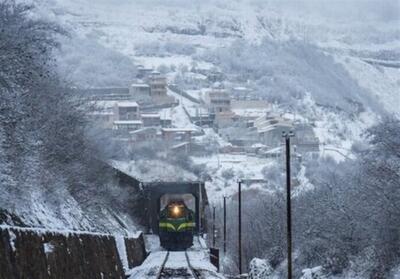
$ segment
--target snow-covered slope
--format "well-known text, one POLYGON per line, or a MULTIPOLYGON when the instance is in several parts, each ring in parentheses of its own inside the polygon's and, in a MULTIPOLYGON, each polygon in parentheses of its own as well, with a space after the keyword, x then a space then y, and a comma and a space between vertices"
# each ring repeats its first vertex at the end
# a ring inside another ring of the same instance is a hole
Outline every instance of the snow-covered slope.
MULTIPOLYGON (((352 156, 351 147, 354 142, 362 139, 362 132, 386 112, 398 115, 400 75, 400 70, 397 66, 400 60, 400 18, 398 1, 314 1, 310 0, 292 1, 262 1, 252 0, 222 1, 189 1, 179 0, 169 1, 149 0, 145 1, 101 0, 95 2, 87 0, 35 0, 42 15, 62 23, 75 36, 92 41, 146 66, 157 67, 161 65, 174 66, 179 69, 167 75, 171 80, 182 65, 209 69, 213 66, 223 70, 228 77, 226 84, 241 84, 237 77, 248 69, 247 84, 256 85, 258 94, 268 97, 272 94, 286 96, 294 96, 296 101, 291 103, 289 107, 277 109, 277 113, 295 113, 296 117, 314 125, 314 130, 322 145, 321 153, 342 160, 352 156), (224 59, 224 51, 237 60, 232 62, 220 61, 224 59), (243 70, 244 58, 250 64, 243 70), (252 75, 250 70, 259 70, 258 75, 252 75), (246 44, 245 53, 240 53, 243 49, 240 44, 246 44), (265 61, 266 67, 257 67, 265 61), (233 50, 238 50, 237 54, 232 55, 233 50), (256 66, 251 68, 251 61, 256 66), (236 72, 231 69, 236 67, 236 72)), ((179 126, 189 126, 180 106, 174 110, 173 122, 179 126)), ((128 66, 118 69, 123 72, 129 71, 128 66)), ((86 51, 96 60, 95 52, 86 51)))
MULTIPOLYGON (((41 0, 39 6, 41 11, 51 12, 47 16, 61 22, 76 34, 96 41, 147 66, 172 65, 192 65, 194 61, 202 64, 202 54, 214 49, 218 49, 229 46, 239 38, 257 46, 264 38, 277 43, 274 47, 279 46, 279 42, 290 40, 302 41, 306 44, 297 44, 300 49, 306 45, 319 47, 331 56, 347 70, 349 74, 366 92, 378 97, 389 112, 394 113, 399 101, 398 82, 399 68, 392 68, 366 63, 364 59, 378 59, 395 63, 400 61, 400 15, 390 9, 399 8, 395 1, 360 3, 345 2, 331 3, 327 1, 323 4, 305 0, 301 1, 185 1, 120 1, 122 0, 92 2, 87 0, 41 0)), ((332 77, 342 75, 336 66, 329 72, 332 77)), ((291 50, 292 55, 301 55, 305 50, 291 50)), ((351 83, 345 83, 344 87, 353 87, 351 83)), ((331 90, 330 85, 326 84, 326 91, 331 90)), ((302 65, 286 65, 290 68, 302 65)), ((317 73, 319 69, 315 69, 310 75, 317 73)), ((284 59, 282 63, 291 62, 284 59)))

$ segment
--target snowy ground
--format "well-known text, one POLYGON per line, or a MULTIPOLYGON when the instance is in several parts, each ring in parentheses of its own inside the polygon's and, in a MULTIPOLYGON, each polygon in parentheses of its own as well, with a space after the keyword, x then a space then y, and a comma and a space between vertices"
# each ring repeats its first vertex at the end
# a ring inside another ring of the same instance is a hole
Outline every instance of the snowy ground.
MULTIPOLYGON (((193 278, 184 251, 169 252, 168 257, 166 251, 161 248, 154 246, 155 250, 152 250, 150 254, 142 265, 127 272, 129 273, 131 279, 140 278, 146 279, 157 278, 157 275, 161 273, 161 278, 193 278)), ((201 278, 215 278, 224 279, 222 275, 218 274, 216 268, 210 263, 208 251, 202 246, 199 239, 195 236, 193 246, 187 250, 187 254, 191 267, 197 271, 200 274, 201 278)), ((146 235, 146 244, 149 242, 155 245, 157 236, 146 235)))

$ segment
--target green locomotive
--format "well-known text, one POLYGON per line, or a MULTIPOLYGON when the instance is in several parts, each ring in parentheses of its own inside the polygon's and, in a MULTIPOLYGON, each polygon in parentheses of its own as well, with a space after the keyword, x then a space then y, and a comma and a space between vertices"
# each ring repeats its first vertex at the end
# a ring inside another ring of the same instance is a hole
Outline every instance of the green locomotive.
POLYGON ((160 212, 159 221, 159 231, 160 245, 168 250, 176 250, 187 249, 193 245, 193 236, 196 225, 195 220, 194 212, 187 207, 183 201, 172 201, 166 205, 164 209, 160 212))

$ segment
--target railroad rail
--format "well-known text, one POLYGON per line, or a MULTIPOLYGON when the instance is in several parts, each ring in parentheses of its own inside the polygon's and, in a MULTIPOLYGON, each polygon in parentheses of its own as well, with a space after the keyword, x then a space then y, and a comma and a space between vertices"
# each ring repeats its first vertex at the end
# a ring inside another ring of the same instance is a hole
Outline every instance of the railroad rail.
POLYGON ((187 251, 184 252, 185 257, 186 261, 186 265, 179 267, 169 267, 167 263, 169 260, 177 262, 177 259, 181 260, 181 256, 183 252, 173 252, 167 251, 164 259, 157 273, 156 279, 175 278, 181 276, 185 278, 201 279, 198 270, 194 269, 192 265, 187 251))
POLYGON ((188 254, 188 253, 185 249, 185 256, 187 261, 188 267, 194 279, 200 279, 200 275, 198 275, 198 273, 193 267, 190 261, 188 254))
POLYGON ((168 260, 169 256, 169 253, 171 252, 167 251, 166 254, 166 255, 163 261, 161 266, 160 267, 159 271, 157 272, 156 279, 160 279, 163 278, 162 275, 164 268, 165 265, 168 260))

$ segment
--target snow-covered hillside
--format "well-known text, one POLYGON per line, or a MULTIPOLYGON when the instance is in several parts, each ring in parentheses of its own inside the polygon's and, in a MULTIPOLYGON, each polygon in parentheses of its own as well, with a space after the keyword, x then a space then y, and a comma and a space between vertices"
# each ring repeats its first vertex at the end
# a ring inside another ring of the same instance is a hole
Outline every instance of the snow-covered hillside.
MULTIPOLYGON (((389 1, 384 5, 370 3, 358 6, 359 12, 354 11, 352 5, 343 2, 327 5, 333 10, 329 13, 321 4, 310 1, 287 1, 282 3, 257 1, 217 1, 212 3, 177 1, 166 4, 161 1, 97 1, 93 4, 86 0, 58 0, 46 1, 42 0, 40 6, 44 12, 50 10, 53 19, 61 21, 73 31, 81 36, 92 39, 113 50, 130 57, 137 62, 149 66, 157 67, 161 65, 174 66, 186 65, 190 67, 194 63, 204 63, 204 54, 211 50, 229 47, 238 40, 243 40, 256 46, 264 39, 270 40, 273 48, 279 48, 279 43, 289 40, 305 42, 291 46, 289 50, 275 51, 270 55, 309 55, 313 52, 307 49, 307 45, 317 47, 336 60, 339 65, 327 65, 330 77, 343 78, 342 68, 346 69, 351 78, 364 90, 366 100, 371 94, 379 99, 390 113, 395 113, 399 102, 399 68, 367 63, 365 59, 381 59, 379 61, 400 62, 400 33, 398 29, 399 15, 389 10, 396 7, 396 2, 389 1)), ((331 88, 333 85, 323 79, 313 79, 321 64, 312 65, 307 69, 307 65, 285 64, 294 62, 278 56, 288 76, 299 67, 307 71, 302 78, 311 79, 311 89, 320 80, 331 95, 341 93, 341 88, 331 88)), ((350 81, 342 84, 342 88, 354 88, 350 81)), ((307 57, 299 59, 298 63, 307 63, 307 57)), ((284 81, 279 90, 286 90, 284 81)))
MULTIPOLYGON (((253 88, 255 93, 268 100, 284 100, 284 106, 277 106, 276 111, 312 124, 316 135, 321 143, 321 155, 333 157, 337 162, 352 157, 352 143, 363 140, 362 133, 386 113, 398 115, 400 104, 400 69, 397 65, 400 60, 400 47, 399 14, 394 11, 399 4, 395 1, 387 1, 383 4, 376 1, 355 4, 345 1, 201 1, 124 1, 120 0, 110 1, 102 0, 95 3, 87 0, 40 0, 38 10, 53 20, 61 21, 74 36, 99 44, 113 52, 129 57, 135 63, 150 67, 167 66, 170 71, 167 75, 170 82, 174 82, 178 72, 184 67, 195 66, 200 69, 219 68, 227 77, 223 83, 228 87, 245 85, 253 88)), ((105 80, 110 75, 110 80, 127 84, 127 72, 132 71, 126 62, 121 63, 122 67, 109 66, 114 54, 99 55, 97 51, 85 51, 79 56, 78 48, 71 47, 64 50, 66 54, 73 52, 69 60, 81 61, 80 57, 87 57, 85 63, 78 68, 80 73, 84 74, 86 64, 95 61, 98 66, 86 67, 98 71, 104 60, 104 71, 100 85, 109 84, 105 80)), ((228 181, 217 182, 222 172, 231 169, 230 163, 221 162, 221 168, 213 168, 210 158, 208 168, 212 171, 215 186, 211 189, 219 191, 228 181)), ((188 120, 181 105, 172 110, 172 120, 175 126, 197 128, 188 120)), ((250 159, 248 166, 251 170, 246 176, 258 173, 256 163, 252 164, 250 159)), ((67 72, 74 82, 80 82, 70 72, 66 66, 62 71, 67 72)), ((85 47, 93 44, 74 43, 85 47)))

